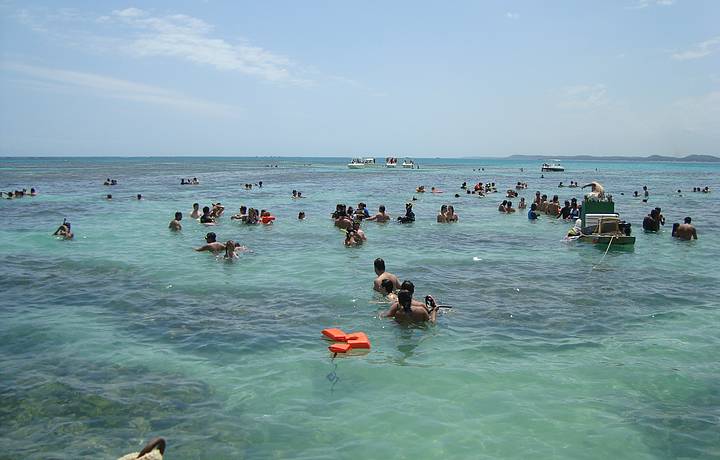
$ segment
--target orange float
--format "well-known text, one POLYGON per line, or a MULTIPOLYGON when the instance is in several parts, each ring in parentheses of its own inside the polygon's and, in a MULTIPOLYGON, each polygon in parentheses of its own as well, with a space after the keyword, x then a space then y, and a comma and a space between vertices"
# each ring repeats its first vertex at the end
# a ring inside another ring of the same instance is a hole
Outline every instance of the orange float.
POLYGON ((352 346, 347 343, 335 343, 328 347, 331 352, 336 353, 344 353, 350 350, 352 346))
POLYGON ((271 215, 261 216, 260 220, 262 224, 269 224, 273 222, 276 218, 276 217, 271 215))
POLYGON ((371 345, 367 335, 363 332, 355 332, 348 334, 339 329, 333 328, 329 328, 321 331, 323 335, 336 342, 328 347, 331 352, 336 353, 345 353, 353 349, 370 349, 371 345))
POLYGON ((346 342, 346 333, 339 329, 330 328, 322 330, 322 334, 332 340, 340 342, 346 342))

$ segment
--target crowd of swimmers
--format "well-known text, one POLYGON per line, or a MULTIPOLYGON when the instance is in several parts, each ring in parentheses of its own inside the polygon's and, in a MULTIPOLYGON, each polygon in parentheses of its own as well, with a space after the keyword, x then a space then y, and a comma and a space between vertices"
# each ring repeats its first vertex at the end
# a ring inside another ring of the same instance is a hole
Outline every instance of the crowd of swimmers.
MULTIPOLYGON (((344 245, 357 247, 368 239, 360 227, 362 221, 388 222, 391 218, 383 205, 379 206, 377 214, 371 215, 365 203, 361 202, 354 208, 340 203, 332 214, 333 224, 345 233, 344 245)), ((575 222, 575 226, 570 230, 569 235, 576 229, 581 212, 581 206, 576 198, 565 200, 562 206, 557 194, 550 199, 538 190, 527 214, 528 220, 535 220, 542 214, 556 218, 575 222)), ((246 224, 272 224, 275 218, 269 211, 241 206, 238 213, 232 216, 230 220, 238 220, 246 224)), ((199 203, 194 203, 190 216, 205 225, 214 225, 224 213, 225 207, 219 202, 203 208, 200 212, 199 203)), ((691 218, 687 216, 682 224, 674 223, 672 236, 682 239, 697 239, 697 233, 691 222, 691 218)), ((655 208, 644 218, 643 229, 647 232, 657 232, 665 222, 659 208, 655 208)), ((498 191, 495 182, 478 182, 470 188, 467 182, 463 182, 460 188, 466 190, 466 194, 476 194, 480 196, 498 191)), ((443 204, 436 218, 437 223, 457 222, 459 218, 452 204, 443 204)), ((605 196, 603 186, 595 181, 582 187, 591 187, 591 192, 586 197, 590 199, 603 199, 612 201, 612 195, 605 196)), ((406 202, 405 213, 396 219, 401 223, 410 223, 416 221, 412 202, 406 202)), ((33 186, 29 192, 25 189, 0 193, 0 197, 19 198, 27 195, 34 196, 38 194, 33 186)), ((53 234, 68 239, 73 238, 70 223, 65 221, 53 234)), ((498 212, 508 214, 517 212, 511 200, 503 200, 498 206, 498 212)), ((182 230, 182 212, 177 211, 168 226, 172 231, 182 230)), ((196 177, 191 179, 180 179, 183 185, 200 184, 196 177)), ((693 187, 693 192, 710 193, 710 187, 693 187)), ((517 208, 523 210, 527 208, 526 198, 521 197, 517 208)), ((515 186, 515 190, 522 190, 528 187, 527 183, 518 181, 515 186)), ((518 197, 517 191, 508 189, 506 193, 508 199, 518 197)), ((292 199, 304 198, 301 191, 292 190, 292 199)), ((118 185, 117 179, 107 178, 103 185, 118 185)), ((643 201, 647 201, 649 194, 648 186, 643 186, 643 201)), ((304 211, 298 211, 298 220, 304 220, 306 216, 304 211)), ((570 181, 569 187, 580 187, 576 181, 570 181)), ((421 193, 425 191, 425 186, 421 185, 415 191, 421 193)), ((253 183, 245 183, 245 189, 253 188, 253 183)), ((433 193, 443 193, 439 189, 432 187, 433 193)), ((136 194, 137 201, 143 199, 142 194, 136 194)), ((106 194, 108 201, 113 198, 111 194, 106 194)), ((254 186, 263 187, 261 181, 254 186)), ((635 196, 641 196, 636 190, 635 196)), ((559 187, 565 186, 561 181, 559 187)))
POLYGON ((371 216, 365 203, 359 202, 356 209, 345 204, 337 204, 335 211, 330 215, 335 227, 343 231, 345 236, 344 241, 344 246, 360 246, 368 239, 360 227, 360 223, 365 220, 384 222, 390 219, 385 210, 385 206, 380 206, 378 214, 371 216))
POLYGON ((33 197, 37 195, 36 189, 34 187, 29 190, 29 193, 25 187, 21 190, 17 190, 5 192, 0 192, 0 198, 5 197, 3 198, 10 199, 21 198, 27 196, 33 197))
POLYGON ((467 191, 466 192, 467 195, 474 194, 482 197, 488 194, 493 193, 497 193, 497 188, 495 182, 486 183, 478 182, 473 186, 472 191, 465 180, 460 188, 467 191))

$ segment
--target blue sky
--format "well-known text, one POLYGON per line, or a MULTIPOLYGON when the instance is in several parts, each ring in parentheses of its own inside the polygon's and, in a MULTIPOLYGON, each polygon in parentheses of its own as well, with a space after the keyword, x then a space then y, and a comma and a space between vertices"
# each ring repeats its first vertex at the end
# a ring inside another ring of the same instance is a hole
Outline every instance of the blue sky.
POLYGON ((720 154, 720 0, 523 1, 289 1, 221 2, 212 0, 135 3, 111 1, 36 2, 0 0, 0 155, 249 155, 502 156, 514 154, 575 155, 720 154))

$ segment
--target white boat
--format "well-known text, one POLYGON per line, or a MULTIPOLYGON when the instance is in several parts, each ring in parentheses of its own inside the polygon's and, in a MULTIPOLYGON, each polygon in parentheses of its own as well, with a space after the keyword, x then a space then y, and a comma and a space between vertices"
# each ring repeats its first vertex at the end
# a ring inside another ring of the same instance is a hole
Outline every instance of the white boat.
POLYGON ((374 158, 353 158, 347 166, 351 169, 360 169, 377 166, 374 158))
POLYGON ((413 160, 409 159, 405 159, 402 164, 402 167, 407 169, 411 169, 415 168, 415 164, 413 160))
POLYGON ((565 168, 558 162, 554 163, 544 163, 541 168, 541 172, 564 172, 565 168))
POLYGON ((397 166, 398 159, 394 157, 387 157, 385 166, 388 168, 396 168, 397 166))

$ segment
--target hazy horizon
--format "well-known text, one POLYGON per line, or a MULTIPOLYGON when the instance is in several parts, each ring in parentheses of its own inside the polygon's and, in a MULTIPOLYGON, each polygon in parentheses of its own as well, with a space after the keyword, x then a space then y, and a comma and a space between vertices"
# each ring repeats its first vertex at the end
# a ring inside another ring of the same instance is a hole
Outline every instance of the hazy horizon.
POLYGON ((6 0, 0 3, 0 156, 232 156, 397 157, 502 158, 512 155, 562 156, 577 155, 645 157, 720 154, 720 1, 622 0, 588 3, 565 1, 545 4, 528 0, 504 2, 366 2, 359 4, 327 2, 277 4, 248 2, 214 4, 211 0, 136 4, 113 0, 97 4, 76 1, 56 2, 6 0))

